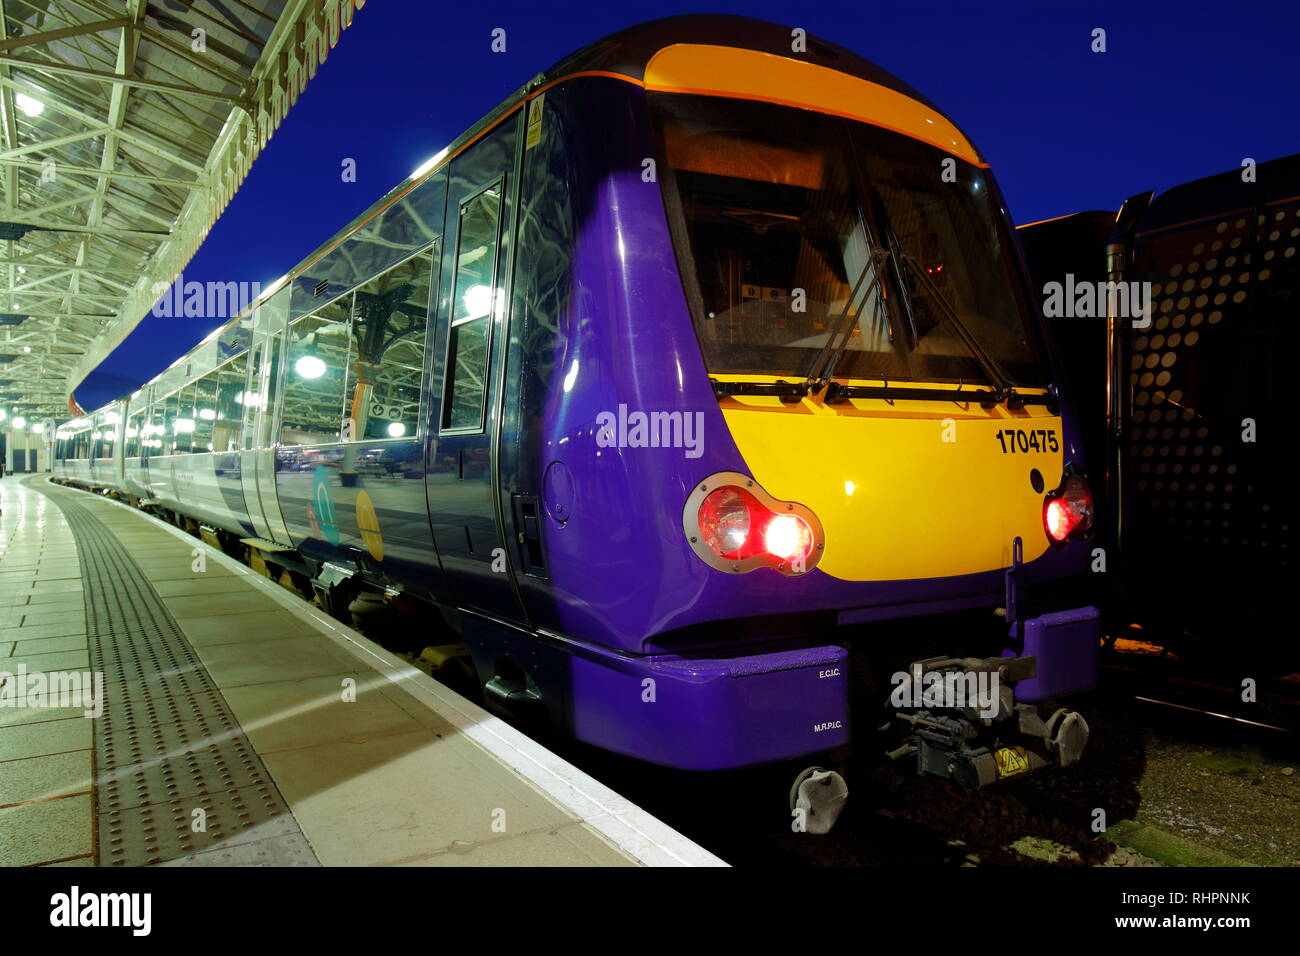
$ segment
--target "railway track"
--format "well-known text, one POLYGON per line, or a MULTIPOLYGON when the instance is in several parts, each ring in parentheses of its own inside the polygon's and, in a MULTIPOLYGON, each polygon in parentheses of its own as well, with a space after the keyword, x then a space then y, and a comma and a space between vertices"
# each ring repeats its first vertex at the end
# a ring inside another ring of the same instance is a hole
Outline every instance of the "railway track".
POLYGON ((1300 752, 1300 674, 1260 677, 1238 677, 1235 671, 1248 672, 1250 668, 1228 663, 1215 674, 1184 661, 1155 644, 1120 638, 1103 653, 1103 693, 1131 701, 1143 717, 1163 727, 1175 726, 1229 743, 1258 745, 1288 753, 1300 752))

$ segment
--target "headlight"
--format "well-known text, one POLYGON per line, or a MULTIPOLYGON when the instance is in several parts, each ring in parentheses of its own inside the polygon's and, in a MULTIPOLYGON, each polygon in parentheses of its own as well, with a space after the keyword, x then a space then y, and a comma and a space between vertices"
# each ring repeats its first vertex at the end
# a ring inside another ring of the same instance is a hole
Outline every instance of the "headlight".
POLYGON ((712 568, 730 573, 744 573, 760 567, 770 567, 790 576, 805 573, 817 564, 825 547, 821 524, 811 510, 797 503, 776 501, 751 478, 738 473, 726 472, 713 475, 695 487, 686 503, 683 514, 683 529, 695 553, 712 568))

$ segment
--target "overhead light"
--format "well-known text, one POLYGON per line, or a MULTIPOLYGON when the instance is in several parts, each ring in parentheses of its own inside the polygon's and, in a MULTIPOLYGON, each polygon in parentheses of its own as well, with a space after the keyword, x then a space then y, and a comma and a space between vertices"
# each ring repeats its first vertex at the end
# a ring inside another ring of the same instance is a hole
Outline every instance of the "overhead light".
POLYGON ((402 437, 405 433, 406 429, 404 424, 400 422, 393 422, 388 425, 387 429, 388 435, 395 438, 402 437))
POLYGON ((216 410, 204 408, 199 410, 198 415, 200 419, 208 421, 215 420, 217 416, 216 410))
POLYGON ((12 420, 13 427, 20 429, 24 428, 26 425, 26 421, 24 417, 20 416, 15 416, 12 420))
POLYGON ((45 108, 44 104, 40 101, 24 93, 18 93, 15 97, 15 104, 23 113, 29 117, 35 117, 41 115, 45 108))
POLYGON ((294 365, 295 371, 302 379, 315 379, 320 377, 326 372, 326 363, 318 357, 311 355, 307 355, 299 358, 294 365))
POLYGON ((0 422, 3 422, 7 416, 7 412, 0 408, 0 422))
POLYGON ((45 431, 45 426, 41 423, 37 423, 32 426, 33 433, 37 434, 41 434, 45 431))
POLYGON ((24 346, 23 350, 25 354, 26 353, 30 353, 31 351, 31 347, 29 346, 24 346))

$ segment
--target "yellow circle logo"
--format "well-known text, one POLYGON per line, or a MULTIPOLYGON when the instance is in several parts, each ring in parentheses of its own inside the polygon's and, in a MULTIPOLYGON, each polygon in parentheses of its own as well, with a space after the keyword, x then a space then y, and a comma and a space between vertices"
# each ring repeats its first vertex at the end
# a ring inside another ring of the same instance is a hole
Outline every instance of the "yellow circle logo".
POLYGON ((376 560, 383 560, 383 543, 377 513, 372 501, 367 492, 362 491, 357 494, 355 506, 357 524, 361 539, 367 550, 376 560))

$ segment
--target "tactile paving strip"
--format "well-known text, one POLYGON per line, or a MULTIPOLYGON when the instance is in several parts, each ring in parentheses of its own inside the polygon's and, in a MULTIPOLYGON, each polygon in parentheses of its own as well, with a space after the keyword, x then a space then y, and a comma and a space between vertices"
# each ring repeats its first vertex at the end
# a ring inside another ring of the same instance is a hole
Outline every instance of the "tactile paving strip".
POLYGON ((40 488, 63 512, 75 537, 84 578, 85 611, 91 670, 104 674, 104 712, 95 722, 96 805, 99 866, 133 866, 168 862, 225 865, 319 865, 288 807, 211 678, 147 578, 112 532, 71 492, 40 488))

